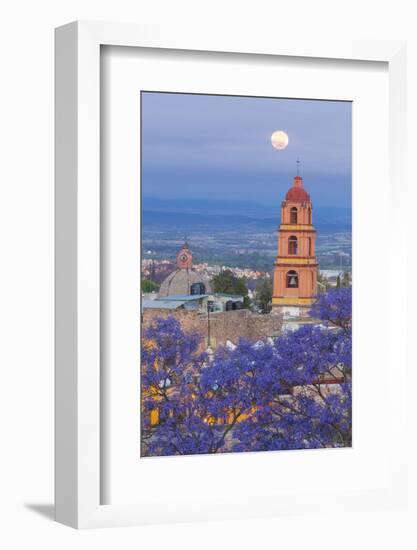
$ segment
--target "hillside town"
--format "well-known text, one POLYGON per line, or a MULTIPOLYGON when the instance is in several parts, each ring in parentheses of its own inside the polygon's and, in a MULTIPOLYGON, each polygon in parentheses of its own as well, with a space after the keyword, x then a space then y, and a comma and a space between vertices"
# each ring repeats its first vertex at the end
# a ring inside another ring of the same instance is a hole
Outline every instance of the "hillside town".
POLYGON ((277 236, 277 254, 270 273, 249 269, 194 264, 192 248, 186 238, 178 250, 175 265, 166 259, 160 262, 147 258, 142 265, 142 409, 141 456, 351 446, 351 278, 348 272, 321 273, 315 252, 316 230, 313 224, 313 206, 301 177, 297 175, 281 204, 281 216, 277 236))
POLYGON ((178 250, 175 263, 169 259, 156 260, 152 256, 152 251, 148 250, 142 260, 142 320, 145 327, 156 317, 173 316, 180 320, 182 326, 198 330, 203 336, 202 349, 215 349, 218 345, 236 344, 240 338, 274 338, 285 330, 294 330, 304 324, 310 324, 316 321, 310 314, 310 309, 317 295, 330 289, 351 286, 350 273, 336 270, 320 270, 316 255, 316 230, 313 224, 313 208, 310 196, 304 187, 301 176, 296 176, 281 205, 281 217, 277 237, 277 254, 270 271, 260 271, 255 269, 203 263, 194 263, 193 251, 186 237, 178 250))

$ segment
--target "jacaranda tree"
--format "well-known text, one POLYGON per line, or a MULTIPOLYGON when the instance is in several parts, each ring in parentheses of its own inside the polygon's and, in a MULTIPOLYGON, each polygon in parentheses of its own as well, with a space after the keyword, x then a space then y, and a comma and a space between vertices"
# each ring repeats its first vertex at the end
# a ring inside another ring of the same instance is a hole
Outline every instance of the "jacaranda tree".
POLYGON ((212 357, 200 352, 201 338, 198 334, 185 332, 178 321, 172 317, 165 319, 158 318, 143 331, 142 354, 142 454, 149 456, 162 455, 207 453, 350 446, 351 442, 351 290, 343 288, 320 295, 310 312, 319 322, 303 326, 296 331, 284 333, 273 342, 240 340, 236 346, 220 347, 212 357))

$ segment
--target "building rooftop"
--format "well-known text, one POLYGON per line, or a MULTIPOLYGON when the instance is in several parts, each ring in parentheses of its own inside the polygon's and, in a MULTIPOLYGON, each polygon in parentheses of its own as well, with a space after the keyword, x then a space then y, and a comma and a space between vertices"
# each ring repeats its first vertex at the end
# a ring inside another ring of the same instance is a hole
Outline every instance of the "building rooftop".
POLYGON ((142 309, 168 309, 172 310, 177 309, 184 305, 185 301, 161 300, 155 299, 157 300, 142 300, 142 309))
POLYGON ((238 295, 226 293, 214 293, 214 296, 217 296, 234 299, 241 298, 242 300, 243 296, 242 295, 238 295))
POLYGON ((191 295, 179 294, 177 295, 170 295, 163 298, 163 301, 196 301, 209 296, 208 294, 199 294, 191 295))
POLYGON ((303 202, 310 201, 310 196, 308 192, 303 188, 303 182, 301 176, 296 176, 293 182, 293 186, 288 191, 286 195, 286 201, 303 202))
POLYGON ((212 296, 215 297, 221 297, 233 299, 243 299, 243 296, 225 293, 212 293, 208 294, 198 294, 192 295, 184 294, 170 295, 163 298, 163 300, 174 301, 182 300, 183 301, 193 301, 212 296))

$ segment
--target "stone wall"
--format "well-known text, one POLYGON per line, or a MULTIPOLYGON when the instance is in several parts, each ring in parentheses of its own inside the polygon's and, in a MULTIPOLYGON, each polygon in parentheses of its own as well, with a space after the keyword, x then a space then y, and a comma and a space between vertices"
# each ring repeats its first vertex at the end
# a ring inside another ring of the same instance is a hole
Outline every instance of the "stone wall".
MULTIPOLYGON (((229 341, 235 343, 241 338, 249 339, 255 341, 265 338, 279 336, 282 326, 282 319, 276 315, 260 315, 245 309, 225 312, 210 313, 210 339, 211 347, 214 348, 229 341)), ((208 328, 208 321, 207 314, 194 311, 155 309, 145 309, 143 314, 142 321, 144 327, 148 326, 157 317, 161 317, 165 318, 171 316, 178 319, 185 331, 198 331, 204 337, 203 346, 207 346, 208 328)))

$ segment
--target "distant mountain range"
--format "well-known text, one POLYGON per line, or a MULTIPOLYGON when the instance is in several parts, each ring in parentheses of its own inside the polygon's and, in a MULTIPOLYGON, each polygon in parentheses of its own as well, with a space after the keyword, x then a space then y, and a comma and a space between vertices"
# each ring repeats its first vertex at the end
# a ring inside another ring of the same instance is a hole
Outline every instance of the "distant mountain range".
MULTIPOLYGON (((164 199, 148 197, 142 197, 142 225, 144 230, 150 229, 154 230, 160 228, 165 230, 174 228, 179 231, 185 231, 208 229, 215 231, 243 227, 261 231, 274 231, 279 223, 280 213, 280 205, 268 206, 253 202, 240 200, 235 201, 182 199, 164 199)), ((323 233, 346 232, 351 232, 351 209, 345 208, 315 207, 313 213, 313 222, 317 230, 323 233)))
POLYGON ((227 214, 231 213, 254 217, 263 217, 273 215, 276 209, 253 202, 241 200, 225 200, 211 199, 207 200, 187 199, 167 199, 148 197, 142 197, 142 210, 165 212, 165 211, 176 212, 215 214, 227 214))

